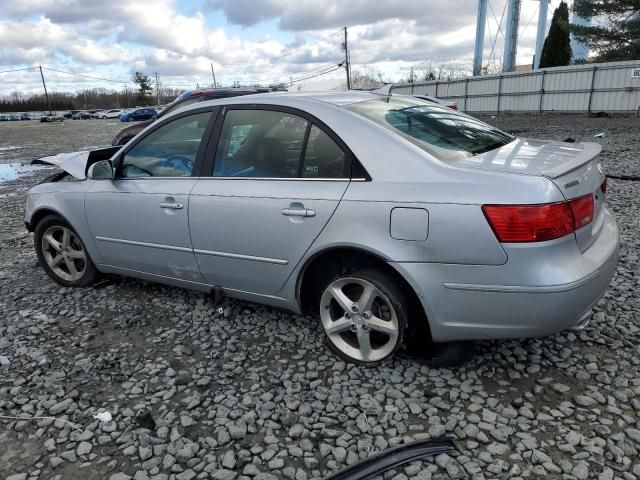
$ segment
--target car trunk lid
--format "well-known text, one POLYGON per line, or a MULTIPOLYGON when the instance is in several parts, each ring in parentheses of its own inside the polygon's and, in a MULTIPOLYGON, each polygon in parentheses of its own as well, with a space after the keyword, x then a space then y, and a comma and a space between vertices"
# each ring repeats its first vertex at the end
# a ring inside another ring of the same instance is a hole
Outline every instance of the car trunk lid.
POLYGON ((572 143, 526 139, 518 138, 508 144, 496 149, 452 163, 454 167, 487 171, 492 171, 546 177, 555 184, 568 201, 589 194, 594 195, 594 214, 591 222, 575 232, 576 240, 581 251, 586 250, 596 239, 602 227, 604 220, 605 192, 601 187, 605 179, 600 159, 601 145, 594 143, 572 143))

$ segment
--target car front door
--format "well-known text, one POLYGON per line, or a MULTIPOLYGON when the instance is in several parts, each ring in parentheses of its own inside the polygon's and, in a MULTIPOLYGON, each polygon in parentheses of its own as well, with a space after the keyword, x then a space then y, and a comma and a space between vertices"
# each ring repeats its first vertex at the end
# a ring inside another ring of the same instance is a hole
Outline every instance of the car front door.
POLYGON ((199 283, 202 279, 198 270, 190 240, 188 220, 189 195, 195 184, 206 146, 212 126, 214 112, 201 110, 180 115, 158 125, 133 145, 127 148, 116 162, 116 176, 114 180, 95 180, 84 199, 86 216, 104 265, 116 268, 199 283))
POLYGON ((320 126, 301 112, 276 107, 264 108, 229 107, 219 116, 212 145, 216 147, 204 167, 203 178, 199 179, 190 198, 189 220, 192 242, 199 267, 206 282, 227 289, 269 295, 279 291, 299 261, 332 216, 350 181, 350 154, 333 133, 320 126))

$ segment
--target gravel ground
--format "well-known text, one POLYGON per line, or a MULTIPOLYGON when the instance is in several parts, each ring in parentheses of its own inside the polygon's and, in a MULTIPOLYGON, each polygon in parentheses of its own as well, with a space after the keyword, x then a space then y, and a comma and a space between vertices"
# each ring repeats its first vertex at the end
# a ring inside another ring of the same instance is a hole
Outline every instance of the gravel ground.
MULTIPOLYGON (((0 185, 2 202, 0 252, 0 415, 30 418, 45 416, 59 419, 0 420, 0 475, 12 480, 41 478, 126 479, 293 479, 320 478, 390 446, 417 439, 446 435, 457 439, 462 453, 455 459, 439 455, 434 466, 411 466, 393 478, 491 478, 640 479, 640 201, 640 182, 610 179, 608 205, 616 216, 622 231, 621 261, 611 287, 595 309, 589 326, 582 333, 563 333, 542 339, 479 343, 474 361, 458 369, 431 369, 411 359, 396 359, 376 368, 343 364, 324 349, 319 322, 260 305, 227 300, 221 313, 213 309, 203 294, 127 279, 80 290, 64 289, 51 282, 37 263, 31 236, 23 229, 22 218, 26 191, 45 171, 0 185), (114 420, 104 423, 92 417, 99 412, 110 412, 114 420)), ((639 174, 640 119, 556 115, 522 116, 487 118, 492 123, 523 136, 585 140, 605 131, 603 159, 607 173, 618 176, 639 174)), ((107 143, 115 128, 107 122, 89 121, 50 125, 27 125, 24 137, 0 124, 0 146, 15 145, 22 147, 0 161, 27 159, 40 154, 71 150, 76 146, 107 143), (100 128, 100 139, 84 135, 95 129, 100 128)))

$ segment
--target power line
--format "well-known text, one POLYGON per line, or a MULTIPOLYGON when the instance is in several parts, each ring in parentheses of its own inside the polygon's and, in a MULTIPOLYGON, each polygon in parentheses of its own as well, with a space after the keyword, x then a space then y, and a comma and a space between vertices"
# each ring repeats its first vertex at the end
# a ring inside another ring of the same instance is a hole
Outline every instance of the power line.
POLYGON ((522 38, 526 32, 527 29, 531 23, 534 17, 538 12, 534 11, 524 28, 519 36, 519 38, 522 38))
POLYGON ((498 39, 498 34, 500 34, 505 38, 504 34, 502 31, 501 26, 505 15, 508 2, 505 3, 501 17, 498 23, 497 17, 494 12, 490 1, 488 1, 489 8, 497 24, 497 30, 494 38, 492 44, 490 53, 489 58, 493 58, 495 63, 495 58, 494 54, 495 50, 495 46, 498 39))
POLYGON ((126 84, 131 82, 121 80, 109 79, 81 74, 75 73, 76 72, 64 71, 44 66, 41 68, 48 70, 56 72, 85 78, 109 82, 126 84))
MULTIPOLYGON (((295 78, 291 78, 288 80, 278 80, 270 81, 251 79, 243 79, 239 81, 246 85, 258 84, 259 85, 290 85, 333 72, 343 68, 344 62, 333 64, 331 64, 314 71, 308 72, 299 72, 302 76, 295 78)), ((172 84, 165 86, 170 87, 192 86, 194 84, 172 84)), ((201 83, 207 83, 206 81, 201 83)))
POLYGON ((0 71, 0 74, 7 73, 23 71, 38 69, 38 67, 27 67, 29 68, 14 69, 12 70, 0 71))
POLYGON ((288 82, 281 82, 290 85, 297 83, 301 81, 305 81, 320 76, 339 70, 343 67, 343 64, 338 64, 322 71, 317 72, 314 74, 310 74, 304 77, 293 79, 288 82))

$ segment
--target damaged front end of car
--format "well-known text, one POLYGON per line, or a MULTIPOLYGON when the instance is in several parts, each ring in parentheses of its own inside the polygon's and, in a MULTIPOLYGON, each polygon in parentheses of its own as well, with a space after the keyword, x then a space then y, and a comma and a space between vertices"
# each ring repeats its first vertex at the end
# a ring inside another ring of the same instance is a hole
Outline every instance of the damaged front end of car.
POLYGON ((82 151, 66 153, 61 153, 56 155, 43 157, 32 161, 32 164, 57 166, 63 172, 58 172, 44 179, 41 183, 45 183, 74 180, 83 180, 87 178, 87 172, 90 166, 100 161, 110 159, 120 150, 121 146, 115 146, 86 151, 82 151))

